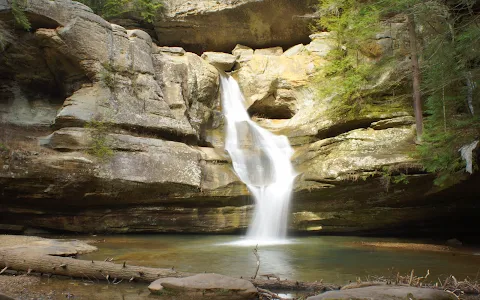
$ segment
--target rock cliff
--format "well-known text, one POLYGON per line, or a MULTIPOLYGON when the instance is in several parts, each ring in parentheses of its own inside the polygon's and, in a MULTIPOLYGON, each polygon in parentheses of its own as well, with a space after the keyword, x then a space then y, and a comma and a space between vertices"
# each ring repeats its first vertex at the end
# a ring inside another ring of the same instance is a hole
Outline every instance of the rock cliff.
MULTIPOLYGON (((405 84, 397 81, 408 62, 398 61, 397 66, 381 74, 372 90, 372 97, 377 103, 358 108, 338 107, 331 97, 318 97, 318 88, 317 75, 326 62, 325 57, 334 45, 330 35, 325 33, 308 37, 308 26, 292 17, 312 13, 307 1, 287 1, 273 10, 273 1, 230 1, 221 5, 209 1, 167 1, 167 10, 163 20, 155 24, 160 45, 153 43, 149 35, 140 30, 129 30, 106 21, 94 14, 88 7, 73 1, 29 0, 24 8, 33 26, 31 33, 15 28, 9 1, 0 0, 0 28, 10 36, 0 55, 0 190, 2 224, 81 232, 238 232, 247 228, 253 205, 247 190, 233 172, 223 146, 223 122, 219 93, 219 71, 214 66, 233 73, 244 93, 250 113, 258 123, 276 133, 287 135, 296 151, 293 161, 299 173, 292 207, 291 230, 330 233, 354 233, 387 231, 447 216, 455 201, 445 201, 438 205, 426 195, 432 192, 432 179, 409 154, 414 148, 413 119, 407 92, 399 88, 392 91, 390 83, 405 84), (200 56, 176 46, 184 46, 191 51, 216 50, 232 51, 228 54, 210 52, 200 56), (392 94, 407 101, 389 101, 392 94)), ((376 41, 388 52, 400 46, 398 32, 376 41)))
POLYGON ((188 50, 199 54, 208 51, 215 51, 230 52, 238 44, 242 44, 256 48, 265 48, 275 46, 289 47, 299 43, 308 43, 309 30, 308 26, 314 17, 314 1, 308 0, 230 0, 226 1, 206 0, 195 1, 185 0, 164 0, 165 8, 161 17, 157 19, 154 25, 158 40, 161 45, 178 45, 188 50))

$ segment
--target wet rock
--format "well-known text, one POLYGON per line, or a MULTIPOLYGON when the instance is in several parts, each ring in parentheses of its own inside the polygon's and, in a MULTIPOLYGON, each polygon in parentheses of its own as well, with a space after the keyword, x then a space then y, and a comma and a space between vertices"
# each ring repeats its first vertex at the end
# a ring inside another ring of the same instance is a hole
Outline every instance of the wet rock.
POLYGON ((166 278, 157 280, 150 284, 148 288, 152 293, 162 295, 174 294, 180 296, 185 296, 192 297, 195 299, 211 298, 216 299, 223 299, 227 300, 234 299, 257 299, 257 290, 250 281, 239 279, 211 273, 209 274, 200 274, 189 277, 181 278, 166 278))
POLYGON ((331 291, 312 297, 307 298, 307 300, 339 300, 359 299, 382 300, 412 299, 435 300, 452 300, 457 299, 455 296, 449 293, 439 290, 424 288, 419 288, 407 286, 389 286, 385 285, 383 286, 375 286, 337 291, 331 291))

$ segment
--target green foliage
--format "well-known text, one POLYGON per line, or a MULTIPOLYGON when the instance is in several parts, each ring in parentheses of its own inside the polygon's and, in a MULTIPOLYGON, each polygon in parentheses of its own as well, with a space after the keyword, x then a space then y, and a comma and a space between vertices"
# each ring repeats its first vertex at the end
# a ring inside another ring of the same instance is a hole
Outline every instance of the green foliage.
POLYGON ((137 0, 135 4, 134 5, 141 16, 143 20, 144 20, 148 23, 153 23, 155 19, 156 16, 163 6, 163 5, 160 1, 156 0, 137 0))
POLYGON ((9 149, 7 146, 2 143, 0 143, 0 153, 3 152, 7 152, 9 149))
POLYGON ((331 31, 336 41, 337 48, 329 52, 327 56, 328 64, 316 78, 319 97, 323 98, 332 97, 331 113, 337 116, 355 115, 371 109, 373 105, 377 105, 376 100, 369 96, 372 92, 372 85, 385 69, 390 67, 393 61, 389 58, 378 59, 383 53, 381 46, 377 44, 374 38, 381 28, 380 13, 374 1, 339 0, 319 0, 318 9, 321 15, 317 23, 317 29, 331 31), (329 84, 324 84, 327 80, 329 84))
POLYGON ((109 124, 102 121, 93 120, 85 124, 85 128, 91 129, 91 138, 92 138, 90 146, 88 153, 103 160, 105 160, 113 156, 113 149, 109 145, 107 137, 108 132, 110 128, 109 124))
MULTIPOLYGON (((371 38, 378 32, 382 20, 399 13, 409 15, 422 30, 416 34, 421 40, 420 55, 422 79, 422 92, 426 100, 424 104, 425 124, 423 141, 415 155, 421 160, 427 171, 438 174, 436 184, 441 185, 452 182, 465 165, 458 151, 462 146, 480 138, 480 25, 477 17, 472 11, 476 1, 472 0, 455 0, 447 2, 438 0, 384 0, 380 1, 358 0, 319 0, 318 8, 320 13, 317 28, 336 32, 337 48, 327 56, 330 63, 318 79, 319 83, 329 80, 328 87, 321 87, 320 96, 335 95, 332 100, 333 108, 342 112, 343 116, 380 104, 372 98, 380 96, 368 91, 377 73, 381 73, 382 66, 388 66, 388 62, 376 61, 381 55, 381 48, 376 47, 371 38), (370 59, 374 63, 358 59, 359 55, 370 59)), ((392 180, 404 180, 403 176, 392 180)))
POLYGON ((12 13, 17 24, 27 31, 31 29, 31 25, 24 11, 25 5, 25 0, 12 0, 11 9, 12 9, 12 13))
POLYGON ((326 30, 336 33, 339 46, 347 44, 355 49, 359 49, 361 45, 373 37, 379 25, 379 12, 374 2, 372 1, 344 0, 319 0, 318 9, 320 17, 317 22, 318 28, 326 30))
POLYGON ((110 64, 104 64, 102 65, 104 69, 100 72, 100 78, 101 80, 105 85, 106 86, 112 90, 115 88, 116 83, 115 72, 116 74, 114 67, 110 64))
POLYGON ((115 18, 124 14, 131 13, 138 14, 142 20, 148 23, 153 23, 156 16, 163 7, 163 3, 159 0, 77 0, 80 2, 92 8, 95 13, 107 19, 115 18))
POLYGON ((408 184, 409 182, 408 175, 402 173, 402 174, 395 176, 393 176, 392 180, 394 184, 408 184))
POLYGON ((385 189, 388 192, 392 183, 395 184, 408 184, 409 182, 408 174, 407 169, 401 170, 395 167, 389 166, 384 166, 379 173, 380 173, 385 189))
MULTIPOLYGON (((463 14, 459 15, 456 9, 443 6, 434 8, 428 21, 430 25, 424 33, 424 37, 429 42, 425 45, 424 52, 425 62, 423 68, 423 88, 428 97, 425 106, 425 110, 428 115, 425 124, 424 142, 418 146, 418 154, 425 166, 427 171, 437 173, 436 184, 441 186, 453 183, 459 180, 458 172, 465 168, 465 163, 461 158, 458 150, 463 146, 472 142, 480 137, 480 118, 478 114, 480 106, 480 93, 478 89, 480 78, 480 29, 473 19, 463 14), (469 101, 474 109, 474 115, 470 108, 469 101)), ((464 1, 458 1, 457 5, 465 5, 468 9, 468 3, 464 1)))

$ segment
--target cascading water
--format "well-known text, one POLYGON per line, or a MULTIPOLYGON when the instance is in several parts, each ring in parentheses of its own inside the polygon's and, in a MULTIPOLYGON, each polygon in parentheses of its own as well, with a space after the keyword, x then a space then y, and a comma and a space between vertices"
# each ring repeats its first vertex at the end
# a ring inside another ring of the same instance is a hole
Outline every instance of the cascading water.
POLYGON ((263 244, 282 243, 286 236, 289 205, 293 184, 296 175, 290 160, 293 151, 286 136, 278 136, 259 126, 251 120, 244 105, 245 100, 236 81, 231 76, 221 75, 221 87, 223 110, 227 123, 225 147, 231 157, 234 169, 238 176, 247 186, 254 197, 256 204, 253 219, 247 234, 247 239, 243 244, 263 244))

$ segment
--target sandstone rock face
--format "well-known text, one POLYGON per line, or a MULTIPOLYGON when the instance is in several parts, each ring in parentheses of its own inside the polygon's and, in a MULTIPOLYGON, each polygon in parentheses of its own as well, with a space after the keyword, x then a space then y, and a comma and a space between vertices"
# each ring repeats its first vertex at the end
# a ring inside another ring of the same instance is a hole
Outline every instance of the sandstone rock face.
POLYGON ((299 43, 308 42, 309 29, 308 25, 312 18, 314 11, 309 0, 260 0, 217 1, 211 0, 192 1, 182 0, 166 0, 163 15, 155 24, 155 29, 161 45, 172 46, 181 46, 190 51, 200 53, 207 51, 215 51, 230 52, 238 43, 255 48, 261 48, 277 46, 289 47, 299 43))
POLYGON ((452 300, 457 298, 453 295, 443 291, 431 289, 402 286, 372 286, 374 287, 369 287, 353 289, 341 291, 330 291, 314 297, 306 298, 309 300, 325 300, 360 299, 385 300, 405 299, 409 298, 414 299, 437 300, 452 300))
MULTIPOLYGON (((202 29, 202 35, 182 35, 186 39, 178 45, 231 45, 232 53, 206 53, 202 58, 179 47, 157 46, 145 32, 108 23, 79 3, 67 1, 29 0, 26 7, 34 29, 31 33, 14 29, 9 1, 0 0, 0 19, 13 34, 0 58, 0 210, 3 228, 23 226, 79 232, 206 232, 233 233, 245 230, 250 220, 253 204, 246 186, 239 181, 223 148, 224 134, 219 91, 219 72, 213 65, 232 72, 245 95, 249 112, 259 124, 275 133, 286 135, 296 150, 292 160, 298 173, 293 200, 290 231, 334 233, 363 233, 382 232, 450 216, 453 208, 458 212, 468 213, 469 201, 454 202, 450 196, 442 196, 440 200, 426 196, 432 192, 432 176, 424 172, 415 159, 408 155, 415 148, 412 110, 405 82, 399 82, 408 68, 408 61, 398 61, 395 68, 386 69, 371 86, 369 97, 373 102, 360 105, 340 102, 338 98, 320 96, 318 91, 332 83, 321 76, 328 52, 333 48, 332 35, 327 33, 313 35, 311 41, 288 39, 288 45, 281 42, 290 32, 286 29, 280 36, 270 23, 280 18, 278 30, 290 26, 284 15, 304 11, 304 1, 254 1, 244 0, 218 3, 211 1, 167 1, 166 18, 155 26, 171 31, 165 38, 172 38, 182 19, 187 33, 202 29), (247 26, 261 37, 262 47, 255 47, 246 31, 247 26), (218 27, 217 39, 209 40, 209 26, 189 28, 199 23, 218 27), (216 25, 214 19, 239 28, 216 25), (391 94, 406 101, 391 101, 391 94), (223 31, 235 34, 227 38, 223 31)), ((386 43, 385 54, 398 44, 397 36, 390 34, 377 37, 377 43, 386 43)), ((393 27, 400 33, 401 21, 393 27)), ((471 185, 463 190, 469 194, 471 185)))
POLYGON ((322 64, 322 59, 308 52, 304 52, 298 51, 296 55, 292 55, 292 50, 285 55, 277 49, 259 49, 252 53, 247 50, 238 49, 233 51, 238 56, 241 63, 240 67, 233 75, 239 83, 248 105, 250 114, 269 119, 288 119, 293 117, 298 111, 300 102, 303 102, 302 90, 307 85, 314 70, 314 66, 322 64))
MULTIPOLYGON (((44 110, 38 109, 35 116, 22 113, 22 109, 15 109, 15 113, 9 112, 5 119, 18 123, 30 117, 30 123, 34 121, 40 124, 48 123, 44 116, 51 118, 53 109, 58 109, 58 105, 52 105, 56 98, 64 104, 54 121, 57 127, 81 126, 93 120, 97 120, 130 130, 145 130, 166 138, 190 142, 199 140, 202 124, 207 122, 216 103, 218 86, 218 75, 215 69, 193 54, 187 54, 185 63, 191 76, 187 79, 190 92, 179 96, 181 103, 172 103, 172 99, 165 99, 160 85, 169 79, 158 81, 164 75, 157 72, 159 63, 153 51, 160 52, 156 50, 149 35, 139 30, 126 30, 120 26, 109 23, 92 13, 90 9, 76 2, 57 3, 50 1, 36 0, 28 3, 25 10, 33 16, 33 26, 47 26, 52 28, 40 28, 33 35, 24 33, 22 37, 28 41, 28 48, 8 51, 5 58, 6 64, 2 66, 14 83, 5 83, 4 90, 12 95, 22 94, 15 85, 21 84, 24 90, 40 89, 44 91, 50 91, 49 99, 44 110), (42 70, 37 78, 25 73, 31 70, 30 65, 42 70), (180 106, 189 107, 182 112, 174 111, 180 106), (28 69, 19 69, 17 65, 25 65, 26 59, 28 69), (21 52, 24 57, 13 54, 21 52), (23 83, 22 78, 27 78, 28 82, 23 83), (47 18, 50 23, 42 22, 47 18), (64 96, 69 98, 63 102, 64 96), (45 89, 45 84, 51 88, 45 89)), ((15 97, 14 105, 19 107, 32 100, 22 102, 21 95, 15 97)), ((9 5, 5 4, 5 12, 9 5)))
POLYGON ((200 274, 189 277, 181 278, 166 278, 157 280, 150 284, 148 288, 152 293, 161 295, 174 293, 179 296, 187 297, 192 297, 195 299, 209 298, 220 299, 239 299, 243 300, 256 299, 258 294, 257 290, 251 282, 243 279, 238 279, 212 273, 210 274, 200 274))
POLYGON ((228 54, 224 53, 212 52, 206 52, 202 54, 202 58, 204 59, 214 66, 223 71, 228 71, 232 70, 233 66, 234 66, 236 61, 236 57, 233 55, 228 54))

